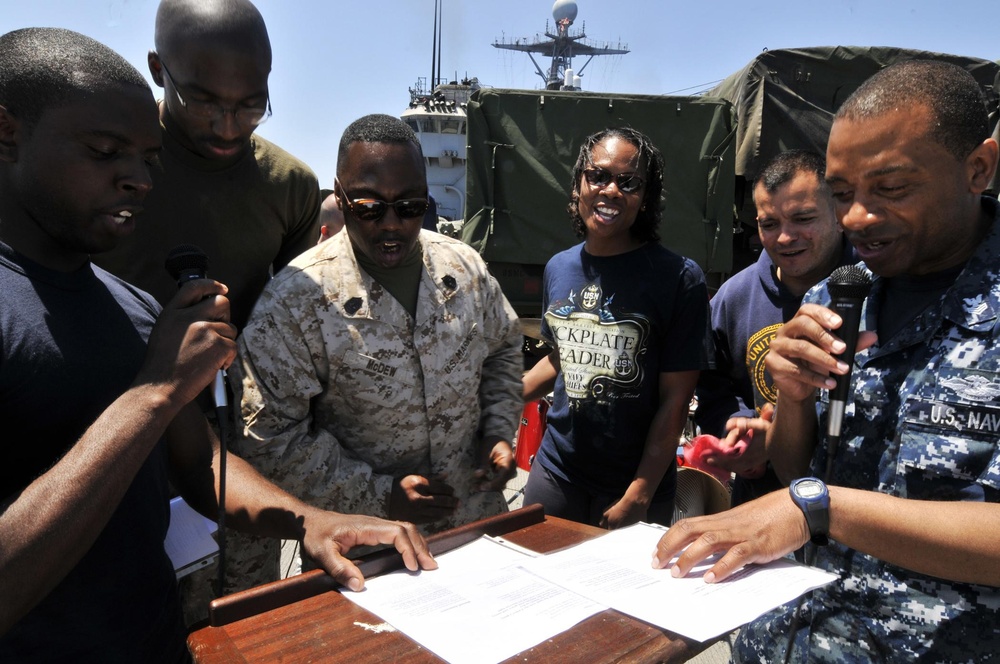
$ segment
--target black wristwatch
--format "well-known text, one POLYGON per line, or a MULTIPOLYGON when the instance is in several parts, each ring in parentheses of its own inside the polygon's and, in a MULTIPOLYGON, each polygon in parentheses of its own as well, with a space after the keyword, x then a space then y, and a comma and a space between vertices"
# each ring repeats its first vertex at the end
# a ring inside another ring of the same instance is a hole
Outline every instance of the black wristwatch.
POLYGON ((829 493, 825 484, 820 480, 814 477, 807 477, 794 480, 789 487, 790 494, 793 500, 802 511, 805 517, 812 541, 815 545, 824 546, 828 544, 829 522, 829 493))

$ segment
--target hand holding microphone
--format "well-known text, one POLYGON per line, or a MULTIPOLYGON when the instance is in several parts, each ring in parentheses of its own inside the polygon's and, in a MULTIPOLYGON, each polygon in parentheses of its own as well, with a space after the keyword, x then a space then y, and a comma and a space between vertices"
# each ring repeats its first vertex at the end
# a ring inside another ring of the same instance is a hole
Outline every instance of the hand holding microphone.
POLYGON ((874 332, 858 333, 862 303, 870 287, 870 283, 861 285, 853 282, 843 282, 847 273, 853 275, 851 279, 868 279, 866 271, 847 265, 853 272, 835 270, 828 283, 834 299, 829 308, 816 304, 804 303, 794 317, 779 328, 765 361, 779 394, 779 412, 781 401, 792 401, 802 404, 814 402, 817 388, 835 391, 842 401, 847 394, 850 381, 850 369, 858 346, 866 348, 875 342, 874 332), (852 289, 844 296, 842 286, 852 289))
MULTIPOLYGON (((199 248, 193 245, 179 245, 170 252, 165 262, 165 267, 168 272, 177 282, 179 288, 183 289, 186 283, 196 280, 207 278, 208 258, 199 248)), ((220 368, 217 372, 213 381, 212 393, 216 408, 224 408, 229 405, 226 391, 225 370, 220 368)), ((202 299, 216 295, 214 289, 200 299, 202 299)), ((224 318, 228 319, 228 310, 224 318)))
MULTIPOLYGON (((208 257, 195 245, 180 245, 170 252, 165 262, 165 268, 176 281, 183 294, 186 288, 192 292, 187 295, 190 300, 180 295, 173 302, 179 299, 182 305, 190 301, 190 310, 204 315, 212 312, 197 310, 206 308, 215 309, 215 316, 219 315, 218 295, 223 295, 227 291, 223 285, 207 281, 208 257), (199 284, 188 284, 200 280, 206 280, 199 284)), ((226 569, 226 487, 227 473, 228 401, 224 366, 228 366, 235 354, 235 343, 233 349, 222 368, 218 369, 215 374, 212 391, 219 431, 219 458, 217 512, 219 558, 216 594, 221 597, 224 593, 226 569)), ((228 302, 224 300, 223 323, 232 335, 229 339, 235 339, 235 329, 228 322, 229 317, 228 302)))
POLYGON ((802 414, 813 411, 817 387, 831 390, 827 435, 828 470, 839 442, 847 400, 850 395, 851 371, 858 346, 868 347, 876 340, 872 332, 859 333, 863 303, 871 288, 871 279, 867 271, 856 266, 844 266, 834 270, 827 283, 831 298, 830 308, 804 303, 795 316, 781 327, 771 345, 766 361, 767 368, 772 376, 779 395, 777 417, 787 407, 802 414))
POLYGON ((220 368, 228 367, 236 357, 236 330, 229 322, 229 303, 225 297, 227 290, 223 284, 205 279, 186 282, 180 292, 163 307, 150 334, 145 361, 134 382, 168 389, 164 396, 179 408, 193 400, 210 384, 220 368))

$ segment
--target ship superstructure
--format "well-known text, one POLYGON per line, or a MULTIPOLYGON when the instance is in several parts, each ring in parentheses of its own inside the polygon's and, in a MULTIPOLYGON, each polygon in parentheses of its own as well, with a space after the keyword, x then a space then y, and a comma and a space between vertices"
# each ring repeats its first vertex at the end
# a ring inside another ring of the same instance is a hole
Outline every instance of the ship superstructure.
POLYGON ((432 93, 426 84, 426 79, 421 77, 410 91, 410 105, 400 116, 416 133, 421 143, 426 166, 429 191, 434 200, 438 216, 451 221, 463 220, 464 216, 466 177, 466 108, 470 95, 480 87, 476 78, 435 85, 432 93))

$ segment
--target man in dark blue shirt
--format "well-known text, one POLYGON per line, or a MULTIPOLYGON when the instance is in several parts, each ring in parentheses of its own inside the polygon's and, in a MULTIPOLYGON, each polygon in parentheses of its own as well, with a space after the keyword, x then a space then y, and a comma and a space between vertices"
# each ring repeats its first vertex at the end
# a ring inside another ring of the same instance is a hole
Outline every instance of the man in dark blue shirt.
POLYGON ((774 560, 808 543, 814 552, 814 564, 837 575, 833 582, 742 627, 734 651, 734 661, 860 662, 911 661, 988 661, 1000 650, 1000 551, 996 546, 1000 517, 1000 223, 997 199, 983 195, 995 176, 1000 148, 991 136, 986 96, 970 73, 947 62, 914 60, 886 67, 863 84, 838 108, 828 141, 826 177, 843 230, 874 277, 863 311, 853 367, 841 357, 846 348, 843 318, 831 309, 830 288, 823 282, 807 294, 798 313, 777 332, 767 363, 778 388, 778 401, 766 445, 777 475, 791 486, 720 514, 683 521, 661 538, 653 562, 682 577, 710 553, 723 553, 704 574, 706 582, 720 582, 749 563, 774 560), (835 377, 850 374, 847 404, 834 403, 835 377))
MULTIPOLYGON (((0 36, 0 306, 0 420, 4 424, 0 462, 0 661, 178 662, 188 660, 174 574, 162 545, 169 519, 168 478, 192 506, 213 517, 218 509, 219 444, 193 400, 236 355, 225 285, 205 278, 187 282, 161 312, 150 296, 90 264, 89 254, 108 250, 133 229, 151 183, 149 168, 161 145, 155 102, 143 77, 119 55, 87 37, 65 30, 28 28, 0 36)), ((306 549, 340 582, 355 590, 363 587, 361 572, 342 555, 357 544, 395 543, 410 568, 435 566, 414 526, 316 510, 274 487, 238 458, 230 457, 226 474, 228 523, 257 534, 303 540, 306 549)))
POLYGON ((771 343, 781 325, 796 313, 807 290, 830 274, 837 266, 854 262, 853 253, 838 224, 829 187, 825 184, 825 158, 809 151, 794 150, 775 155, 760 172, 752 192, 757 211, 758 234, 764 249, 756 263, 729 278, 711 300, 711 324, 715 350, 714 370, 702 372, 696 392, 699 401, 695 420, 703 432, 723 439, 723 448, 732 448, 739 439, 749 440, 746 451, 738 458, 720 455, 705 458, 715 465, 737 473, 733 485, 733 505, 741 503, 781 486, 771 470, 761 473, 766 461, 764 441, 777 391, 764 365, 771 343))

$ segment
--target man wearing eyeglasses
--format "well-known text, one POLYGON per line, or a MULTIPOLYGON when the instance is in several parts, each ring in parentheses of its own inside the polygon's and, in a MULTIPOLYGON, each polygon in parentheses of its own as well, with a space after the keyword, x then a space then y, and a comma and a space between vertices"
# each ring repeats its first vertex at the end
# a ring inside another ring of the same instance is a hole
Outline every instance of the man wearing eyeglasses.
POLYGON ((516 469, 510 442, 521 408, 520 334, 516 316, 476 251, 461 242, 420 227, 429 203, 425 167, 417 137, 403 121, 387 115, 370 115, 351 123, 340 142, 335 189, 345 221, 345 229, 296 259, 267 285, 239 341, 240 356, 229 376, 242 384, 243 438, 237 442, 238 453, 286 490, 316 506, 338 506, 342 511, 410 520, 433 532, 507 510, 501 491, 516 469))
MULTIPOLYGON (((254 133, 271 115, 268 82, 271 65, 270 42, 262 16, 249 0, 163 0, 157 10, 153 51, 147 57, 153 81, 164 89, 159 105, 163 149, 151 169, 153 186, 133 234, 123 239, 113 251, 93 257, 95 263, 153 295, 163 305, 177 292, 177 284, 163 267, 169 251, 180 244, 197 244, 209 258, 209 276, 228 285, 232 324, 241 330, 269 276, 316 242, 319 232, 320 191, 316 176, 303 162, 254 133)), ((194 621, 206 616, 212 570, 206 569, 181 580, 187 621, 194 621)), ((253 571, 229 564, 230 591, 254 584, 253 571)), ((245 535, 232 534, 231 549, 240 549, 245 535)))
POLYGON ((249 0, 163 0, 157 10, 154 51, 149 52, 148 63, 154 81, 164 89, 159 106, 164 148, 152 171, 153 188, 135 232, 114 251, 96 258, 97 264, 149 292, 165 304, 178 288, 163 266, 167 253, 178 244, 196 244, 208 255, 210 276, 229 285, 233 324, 241 329, 268 277, 315 243, 319 233, 320 192, 316 176, 304 163, 254 133, 272 114, 268 85, 272 51, 263 18, 249 0))

